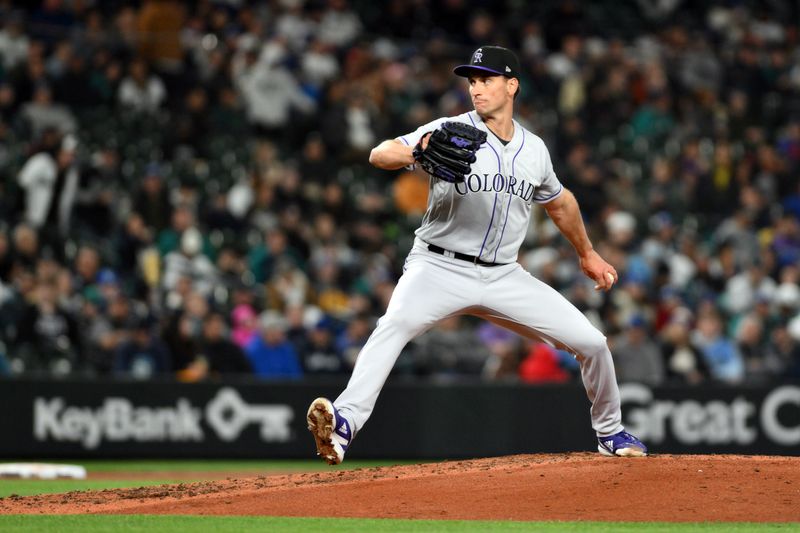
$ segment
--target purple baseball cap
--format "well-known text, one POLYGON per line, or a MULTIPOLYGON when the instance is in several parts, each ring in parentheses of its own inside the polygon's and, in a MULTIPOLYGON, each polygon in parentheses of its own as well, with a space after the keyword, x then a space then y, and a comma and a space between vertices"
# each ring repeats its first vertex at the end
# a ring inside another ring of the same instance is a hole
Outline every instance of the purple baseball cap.
POLYGON ((520 64, 516 54, 507 48, 496 46, 482 46, 473 52, 469 64, 457 66, 453 72, 458 76, 467 77, 474 74, 478 75, 489 73, 495 75, 501 75, 510 78, 519 78, 520 69, 520 64))

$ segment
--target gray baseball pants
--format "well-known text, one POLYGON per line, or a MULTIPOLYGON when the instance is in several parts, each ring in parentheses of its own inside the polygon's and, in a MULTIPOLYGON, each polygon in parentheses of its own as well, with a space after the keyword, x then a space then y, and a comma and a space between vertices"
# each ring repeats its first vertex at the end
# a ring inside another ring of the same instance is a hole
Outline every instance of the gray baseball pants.
POLYGON ((576 307, 550 286, 532 276, 517 263, 500 266, 482 266, 436 254, 422 247, 418 242, 406 258, 405 270, 396 287, 386 312, 358 356, 352 375, 346 388, 334 402, 341 415, 349 421, 354 432, 362 428, 372 413, 379 394, 399 355, 407 343, 430 328, 440 319, 457 314, 470 314, 480 316, 529 338, 543 341, 574 354, 580 363, 582 379, 591 405, 592 426, 598 436, 606 436, 622 431, 619 392, 612 357, 605 338, 576 307))

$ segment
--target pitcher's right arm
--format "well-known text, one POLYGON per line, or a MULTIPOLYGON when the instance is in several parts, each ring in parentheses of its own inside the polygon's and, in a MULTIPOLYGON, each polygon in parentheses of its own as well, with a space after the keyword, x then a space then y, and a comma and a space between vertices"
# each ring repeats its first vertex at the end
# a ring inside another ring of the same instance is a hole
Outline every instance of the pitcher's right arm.
POLYGON ((378 168, 386 170, 395 170, 412 165, 415 163, 412 153, 413 147, 407 145, 396 139, 390 139, 382 142, 371 151, 369 158, 369 163, 378 168))

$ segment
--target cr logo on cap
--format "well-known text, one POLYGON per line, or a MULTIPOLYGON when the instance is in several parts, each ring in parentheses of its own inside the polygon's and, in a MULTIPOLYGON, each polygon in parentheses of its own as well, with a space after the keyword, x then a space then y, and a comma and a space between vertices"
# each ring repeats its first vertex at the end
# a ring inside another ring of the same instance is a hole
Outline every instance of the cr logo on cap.
POLYGON ((481 63, 482 57, 482 48, 478 48, 474 53, 473 58, 473 63, 481 63))

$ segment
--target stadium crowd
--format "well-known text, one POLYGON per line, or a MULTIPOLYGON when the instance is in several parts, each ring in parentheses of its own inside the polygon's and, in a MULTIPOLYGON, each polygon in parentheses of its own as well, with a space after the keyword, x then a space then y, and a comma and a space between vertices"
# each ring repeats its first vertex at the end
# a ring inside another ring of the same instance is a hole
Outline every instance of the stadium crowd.
MULTIPOLYGON (((312 375, 346 375, 390 296, 426 204, 427 177, 411 172, 381 172, 367 166, 368 151, 381 140, 403 134, 436 117, 471 109, 465 83, 451 72, 478 44, 502 44, 517 50, 523 65, 522 92, 516 106, 518 120, 547 141, 559 179, 577 196, 596 248, 620 271, 620 283, 607 294, 593 291, 570 247, 540 210, 518 258, 525 267, 572 299, 608 335, 620 380, 650 383, 761 382, 800 377, 800 48, 797 5, 773 2, 583 2, 296 0, 141 1, 43 0, 34 8, 0 0, 0 374, 111 375, 145 379, 161 375, 192 381, 231 373, 294 379, 312 375)), ((538 383, 580 380, 573 357, 468 317, 454 317, 439 324, 404 350, 395 372, 447 380, 471 376, 538 383)))

